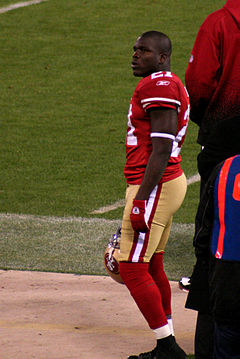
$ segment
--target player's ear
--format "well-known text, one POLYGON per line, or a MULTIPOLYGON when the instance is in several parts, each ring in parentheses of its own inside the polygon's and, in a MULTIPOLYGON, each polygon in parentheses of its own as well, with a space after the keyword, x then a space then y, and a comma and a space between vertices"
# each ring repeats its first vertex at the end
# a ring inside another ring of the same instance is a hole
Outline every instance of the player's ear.
POLYGON ((161 65, 165 63, 167 59, 168 55, 167 57, 167 54, 162 53, 160 54, 159 55, 159 64, 161 64, 161 65))

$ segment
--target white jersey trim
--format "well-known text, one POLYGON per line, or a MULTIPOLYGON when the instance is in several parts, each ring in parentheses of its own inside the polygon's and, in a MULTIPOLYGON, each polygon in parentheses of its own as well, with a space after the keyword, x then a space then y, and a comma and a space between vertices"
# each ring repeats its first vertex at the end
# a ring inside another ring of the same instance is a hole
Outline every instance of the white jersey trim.
POLYGON ((153 137, 166 138, 170 139, 174 141, 175 140, 175 136, 171 134, 165 133, 156 132, 152 132, 150 135, 150 137, 153 137))
POLYGON ((141 100, 141 104, 143 105, 143 108, 145 108, 153 102, 157 102, 160 101, 176 104, 177 106, 181 106, 181 102, 173 99, 167 98, 157 97, 153 97, 155 98, 149 98, 141 100))

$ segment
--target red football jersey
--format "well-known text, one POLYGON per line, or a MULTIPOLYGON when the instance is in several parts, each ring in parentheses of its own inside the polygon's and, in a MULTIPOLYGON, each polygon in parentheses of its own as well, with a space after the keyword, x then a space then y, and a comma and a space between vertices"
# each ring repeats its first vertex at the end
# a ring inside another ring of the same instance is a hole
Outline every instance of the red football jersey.
POLYGON ((124 174, 128 184, 141 184, 150 155, 152 151, 152 144, 150 135, 151 129, 150 117, 147 110, 153 107, 163 107, 172 109, 176 109, 178 117, 177 133, 173 143, 172 150, 168 165, 165 170, 164 174, 161 179, 161 183, 177 177, 183 173, 180 166, 181 158, 180 153, 182 144, 185 137, 189 119, 189 110, 190 112, 189 98, 186 90, 180 79, 174 74, 170 72, 160 71, 140 80, 131 99, 128 116, 128 125, 126 141, 126 164, 124 170, 124 174))

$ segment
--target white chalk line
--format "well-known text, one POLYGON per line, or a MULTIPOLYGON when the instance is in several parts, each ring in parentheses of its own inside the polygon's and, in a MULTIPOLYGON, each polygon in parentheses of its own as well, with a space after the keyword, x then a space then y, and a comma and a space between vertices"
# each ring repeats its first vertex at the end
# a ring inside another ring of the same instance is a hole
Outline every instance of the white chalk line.
POLYGON ((126 200, 122 199, 118 201, 113 204, 103 207, 102 207, 91 212, 91 214, 100 214, 104 213, 109 212, 118 208, 120 208, 124 206, 125 205, 125 201, 126 200))
MULTIPOLYGON (((50 225, 58 225, 65 224, 66 226, 73 225, 77 227, 72 230, 73 235, 76 232, 78 236, 80 228, 86 231, 86 236, 89 235, 89 227, 92 227, 96 229, 96 232, 99 231, 102 233, 108 226, 113 226, 116 228, 121 225, 121 219, 113 219, 95 218, 73 217, 65 217, 45 216, 24 214, 4 213, 0 213, 0 225, 4 227, 6 224, 10 224, 12 228, 16 225, 24 224, 26 229, 27 227, 30 232, 32 224, 38 226, 36 227, 42 226, 46 228, 50 225)), ((193 231, 194 224, 174 223, 172 225, 172 232, 185 233, 189 231, 193 231)))
MULTIPOLYGON (((120 208, 124 206, 125 204, 125 200, 123 199, 118 201, 113 204, 106 206, 102 207, 91 212, 91 214, 101 214, 109 212, 118 208, 120 208)), ((192 184, 200 181, 200 177, 199 174, 195 174, 197 175, 194 175, 188 179, 187 180, 187 185, 191 185, 192 184)))
POLYGON ((27 1, 14 4, 4 7, 0 8, 0 14, 3 13, 23 7, 30 6, 30 5, 39 4, 39 3, 48 1, 50 0, 34 0, 30 1, 27 1))
POLYGON ((200 181, 200 175, 198 174, 196 174, 187 179, 187 185, 191 185, 192 184, 200 181))
POLYGON ((100 218, 95 218, 73 217, 62 217, 37 215, 25 214, 4 213, 0 213, 0 221, 19 221, 19 222, 23 221, 36 222, 44 224, 59 224, 64 223, 68 224, 73 223, 78 223, 82 225, 94 224, 95 225, 103 224, 107 225, 111 223, 116 223, 116 225, 119 224, 119 220, 111 220, 100 218))

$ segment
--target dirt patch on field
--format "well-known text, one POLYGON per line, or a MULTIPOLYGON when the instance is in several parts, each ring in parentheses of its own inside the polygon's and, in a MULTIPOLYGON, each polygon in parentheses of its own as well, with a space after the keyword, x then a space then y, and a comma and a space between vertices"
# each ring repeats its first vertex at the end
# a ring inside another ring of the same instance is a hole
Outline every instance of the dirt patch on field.
MULTIPOLYGON (((77 275, 35 272, 7 271, 0 271, 0 293, 1 303, 0 332, 0 359, 126 359, 128 355, 151 350, 155 344, 154 336, 133 301, 124 285, 117 284, 110 277, 88 276, 81 276, 77 275)), ((177 340, 187 353, 193 353, 193 341, 196 317, 196 312, 184 308, 186 293, 179 290, 176 282, 171 282, 172 292, 174 330, 177 340)))

